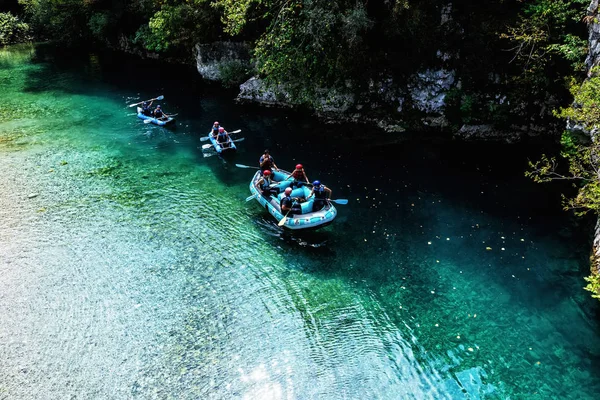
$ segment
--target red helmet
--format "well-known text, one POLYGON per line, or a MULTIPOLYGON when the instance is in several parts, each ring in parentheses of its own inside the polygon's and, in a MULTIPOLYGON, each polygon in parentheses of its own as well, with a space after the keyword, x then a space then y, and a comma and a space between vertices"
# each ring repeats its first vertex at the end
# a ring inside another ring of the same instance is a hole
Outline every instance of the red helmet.
POLYGON ((225 131, 223 127, 220 127, 219 130, 219 132, 224 132, 225 131))
POLYGON ((219 125, 219 123, 220 122, 216 121, 215 120, 214 125, 219 125))
POLYGON ((271 175, 271 171, 270 170, 266 170, 262 173, 267 176, 271 175))
POLYGON ((303 165, 301 164, 297 164, 295 168, 298 169, 303 169, 303 165))

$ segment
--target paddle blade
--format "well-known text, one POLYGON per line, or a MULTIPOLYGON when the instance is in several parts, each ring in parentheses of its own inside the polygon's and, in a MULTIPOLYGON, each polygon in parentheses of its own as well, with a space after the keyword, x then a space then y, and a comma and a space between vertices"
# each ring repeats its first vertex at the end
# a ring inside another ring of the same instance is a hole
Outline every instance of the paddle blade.
POLYGON ((152 120, 148 119, 146 119, 142 122, 145 124, 148 124, 152 123, 152 120))
POLYGON ((252 195, 248 197, 244 200, 247 202, 255 198, 255 195, 252 195))
POLYGON ((329 200, 332 202, 336 204, 340 204, 343 205, 348 204, 348 200, 346 199, 336 199, 334 200, 329 200))
POLYGON ((161 95, 154 100, 163 100, 164 99, 164 95, 161 95))
POLYGON ((239 129, 231 132, 228 133, 233 134, 239 133, 243 130, 239 129))
POLYGON ((214 146, 211 144, 204 144, 206 145, 202 145, 202 149, 208 149, 214 146))
POLYGON ((287 219, 287 216, 285 216, 279 221, 278 226, 280 226, 280 227, 284 225, 287 219))
POLYGON ((244 168, 259 169, 258 167, 254 167, 240 164, 235 164, 236 167, 240 168, 244 168))

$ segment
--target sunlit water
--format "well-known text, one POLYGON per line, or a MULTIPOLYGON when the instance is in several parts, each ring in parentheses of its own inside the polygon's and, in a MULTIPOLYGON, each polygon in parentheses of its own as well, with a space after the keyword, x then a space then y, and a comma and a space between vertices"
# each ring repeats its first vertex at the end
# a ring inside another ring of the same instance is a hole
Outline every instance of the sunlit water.
POLYGON ((189 70, 145 63, 108 54, 80 56, 27 46, 0 50, 0 80, 3 94, 0 115, 0 399, 139 398, 212 399, 595 399, 600 394, 598 304, 583 290, 589 246, 584 226, 561 211, 558 187, 531 184, 522 175, 533 146, 470 145, 415 137, 400 143, 394 135, 378 137, 386 145, 374 145, 359 126, 324 126, 301 114, 233 104, 231 94, 203 86, 189 70), (235 163, 254 166, 264 147, 270 147, 278 165, 286 170, 303 161, 310 179, 321 179, 338 197, 351 200, 331 226, 313 233, 285 234, 256 202, 245 202, 253 170, 236 168, 235 163), (235 156, 225 160, 202 151, 199 139, 216 119, 245 139, 235 156), (143 124, 127 104, 164 94, 163 109, 179 113, 177 127, 171 130, 143 124))

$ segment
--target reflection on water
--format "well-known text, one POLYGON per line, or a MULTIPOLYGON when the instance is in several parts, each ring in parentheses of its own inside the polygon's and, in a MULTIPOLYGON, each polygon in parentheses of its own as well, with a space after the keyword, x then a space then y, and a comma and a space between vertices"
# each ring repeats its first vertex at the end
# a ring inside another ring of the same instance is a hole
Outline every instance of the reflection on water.
POLYGON ((271 399, 314 398, 451 399, 462 398, 593 399, 600 386, 597 367, 600 353, 596 303, 581 289, 587 266, 587 238, 576 235, 581 228, 560 210, 557 188, 531 184, 521 176, 529 148, 411 141, 373 148, 360 141, 359 126, 324 126, 300 114, 236 105, 197 82, 181 85, 184 72, 105 54, 62 61, 53 50, 10 47, 0 51, 0 76, 8 101, 0 118, 0 186, 0 230, 0 398, 226 398, 271 399), (265 146, 269 146, 281 169, 302 161, 311 179, 319 179, 333 189, 335 198, 350 199, 332 226, 313 232, 284 232, 255 201, 245 202, 252 170, 234 167, 235 163, 254 165, 265 146), (245 140, 233 158, 205 157, 199 139, 215 118, 234 128, 241 127, 245 140), (180 115, 176 131, 143 124, 125 105, 164 93, 164 106, 180 115), (490 155, 511 153, 511 162, 490 155), (309 132, 318 132, 318 146, 309 132))

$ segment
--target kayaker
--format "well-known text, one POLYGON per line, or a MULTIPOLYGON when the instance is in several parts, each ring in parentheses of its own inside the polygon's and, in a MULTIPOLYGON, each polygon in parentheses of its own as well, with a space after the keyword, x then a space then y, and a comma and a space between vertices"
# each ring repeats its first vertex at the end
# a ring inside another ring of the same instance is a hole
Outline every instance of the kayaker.
POLYGON ((292 173, 287 177, 286 176, 286 180, 291 177, 294 179, 290 186, 293 188, 296 187, 301 187, 306 183, 310 183, 309 179, 307 177, 302 164, 297 164, 296 167, 292 173))
POLYGON ((142 104, 142 111, 143 115, 150 116, 152 115, 152 111, 150 108, 153 102, 153 100, 149 102, 148 101, 144 101, 142 104))
POLYGON ((164 114, 162 110, 160 105, 157 105, 153 113, 155 118, 160 119, 162 119, 164 116, 164 114))
POLYGON ((265 149, 264 154, 260 157, 259 162, 259 166, 262 174, 263 173, 268 170, 272 173, 272 169, 274 168, 278 171, 279 170, 275 163, 273 158, 270 154, 269 149, 265 149))
POLYGON ((331 200, 332 190, 322 184, 319 180, 316 180, 312 183, 313 187, 311 192, 307 198, 307 200, 312 196, 316 197, 313 204, 313 212, 321 210, 326 204, 330 198, 331 200))
POLYGON ((212 135, 214 139, 216 139, 218 135, 219 129, 220 126, 218 121, 215 121, 212 128, 212 135))
POLYGON ((222 127, 219 127, 218 130, 217 141, 221 146, 223 148, 227 148, 231 146, 231 140, 229 135, 226 130, 222 127))
POLYGON ((265 170, 262 177, 258 180, 257 185, 261 190, 263 195, 268 197, 272 195, 276 196, 279 192, 278 187, 271 187, 274 183, 271 177, 271 170, 265 170))
POLYGON ((302 209, 300 203, 302 199, 296 198, 291 198, 292 188, 289 187, 284 190, 285 195, 280 202, 280 206, 282 213, 286 216, 291 217, 294 215, 302 214, 302 209))

